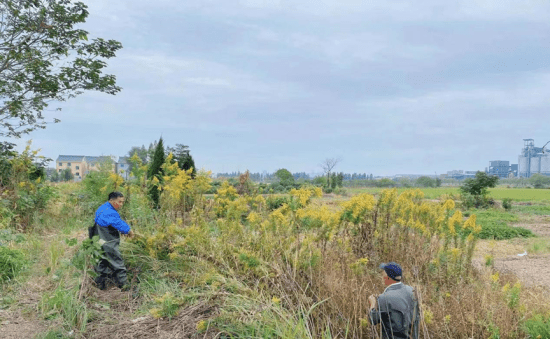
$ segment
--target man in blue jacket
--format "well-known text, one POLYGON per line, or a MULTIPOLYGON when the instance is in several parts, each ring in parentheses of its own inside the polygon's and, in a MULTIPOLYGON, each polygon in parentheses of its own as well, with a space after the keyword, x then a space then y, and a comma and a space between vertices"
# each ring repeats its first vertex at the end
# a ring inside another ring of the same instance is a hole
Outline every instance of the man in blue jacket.
POLYGON ((124 205, 124 195, 120 192, 111 192, 108 197, 108 202, 100 206, 95 213, 94 225, 89 231, 90 238, 98 234, 104 253, 105 259, 100 260, 95 269, 99 275, 95 280, 98 287, 103 291, 106 287, 107 279, 112 277, 119 288, 123 290, 129 290, 129 285, 127 279, 126 268, 119 249, 120 241, 120 233, 133 237, 134 234, 129 225, 121 219, 118 210, 124 205))

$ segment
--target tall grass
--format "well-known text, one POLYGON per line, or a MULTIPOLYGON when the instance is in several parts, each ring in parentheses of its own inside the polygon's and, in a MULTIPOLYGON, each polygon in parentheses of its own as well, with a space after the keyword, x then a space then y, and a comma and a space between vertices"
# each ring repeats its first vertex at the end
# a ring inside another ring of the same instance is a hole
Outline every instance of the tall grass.
MULTIPOLYGON (((138 229, 141 235, 131 246, 133 258, 137 261, 154 260, 165 263, 165 276, 185 286, 184 292, 147 278, 145 287, 161 300, 167 292, 174 293, 169 305, 185 307, 185 300, 208 299, 220 305, 221 313, 207 324, 227 335, 237 337, 281 337, 314 338, 335 337, 361 338, 372 334, 374 330, 366 320, 368 309, 367 295, 383 291, 377 267, 381 261, 398 261, 404 266, 406 283, 417 286, 423 297, 427 327, 432 337, 485 337, 497 332, 503 337, 520 330, 520 320, 525 312, 521 307, 520 292, 512 305, 507 302, 508 290, 502 291, 508 280, 491 278, 472 269, 471 259, 477 236, 483 230, 472 215, 466 222, 451 202, 426 202, 421 191, 407 191, 399 194, 397 190, 381 191, 378 198, 363 194, 332 208, 320 204, 312 190, 293 191, 285 203, 271 211, 261 196, 240 196, 228 187, 222 187, 215 198, 213 208, 192 209, 185 220, 174 220, 167 215, 157 222, 138 229)), ((151 302, 151 313, 161 317, 170 313, 159 303, 151 302)))
MULTIPOLYGON (((279 201, 267 200, 261 195, 240 195, 229 185, 222 185, 213 199, 206 200, 203 194, 208 185, 190 184, 183 173, 173 172, 172 189, 182 191, 171 195, 162 193, 160 210, 151 209, 143 187, 130 185, 120 188, 128 199, 121 213, 138 235, 132 240, 124 239, 121 247, 131 281, 139 286, 139 315, 175 319, 181 311, 198 303, 207 303, 215 310, 208 320, 197 322, 195 331, 202 334, 213 329, 221 336, 247 338, 368 338, 377 332, 367 321, 369 295, 382 293, 384 287, 377 268, 380 262, 397 261, 404 267, 404 283, 414 285, 422 298, 423 320, 431 338, 464 338, 477 337, 527 338, 530 326, 526 321, 550 310, 548 306, 541 305, 542 297, 534 303, 513 276, 473 268, 471 261, 476 242, 491 222, 510 223, 516 221, 514 213, 502 215, 473 211, 466 217, 456 208, 453 200, 434 201, 438 188, 426 196, 421 190, 385 190, 325 204, 317 190, 310 188, 296 189, 279 201)), ((43 317, 61 322, 63 327, 87 336, 88 322, 99 316, 92 311, 77 269, 65 263, 72 255, 58 238, 59 249, 53 245, 43 246, 44 255, 41 264, 56 270, 56 278, 47 273, 51 288, 42 297, 39 308, 43 317)), ((99 204, 99 195, 78 193, 82 185, 59 186, 60 198, 36 230, 46 235, 54 232, 72 235, 85 232, 93 217, 93 206, 99 204)), ((101 189, 110 183, 97 180, 87 190, 101 189)))

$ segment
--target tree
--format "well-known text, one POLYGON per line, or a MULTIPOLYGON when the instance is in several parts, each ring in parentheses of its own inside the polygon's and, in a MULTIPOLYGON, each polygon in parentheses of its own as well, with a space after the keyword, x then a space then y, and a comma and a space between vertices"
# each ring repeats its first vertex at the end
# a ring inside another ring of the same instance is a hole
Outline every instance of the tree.
POLYGON ((376 181, 375 184, 378 187, 391 187, 396 186, 396 183, 392 180, 388 178, 383 178, 381 179, 376 181))
POLYGON ((331 173, 335 166, 340 162, 340 158, 326 158, 320 165, 324 172, 327 177, 327 187, 331 187, 330 183, 330 179, 331 173))
POLYGON ((479 171, 475 174, 475 178, 469 178, 464 180, 463 184, 459 189, 464 193, 470 194, 474 196, 480 196, 484 197, 488 195, 488 188, 495 187, 499 180, 498 176, 490 176, 483 172, 479 171))
POLYGON ((435 187, 437 183, 436 180, 431 178, 427 176, 422 176, 416 179, 416 185, 422 187, 435 187))
POLYGON ((333 190, 336 188, 337 184, 337 177, 336 173, 332 173, 331 176, 330 188, 333 190))
POLYGON ((531 176, 528 180, 528 182, 536 188, 542 188, 547 185, 550 185, 550 177, 536 173, 531 176))
POLYGON ((60 177, 62 181, 70 181, 74 180, 74 176, 72 173, 70 168, 66 168, 60 173, 60 177))
POLYGON ((343 187, 344 175, 343 171, 342 173, 341 171, 336 177, 336 186, 341 187, 343 187))
POLYGON ((117 41, 98 38, 88 43, 87 31, 74 27, 84 22, 88 16, 87 6, 80 2, 73 3, 69 0, 1 0, 0 5, 0 14, 3 18, 0 22, 0 137, 18 137, 37 128, 45 128, 46 123, 42 113, 51 101, 60 102, 77 96, 87 90, 94 90, 114 95, 122 89, 116 85, 115 75, 102 75, 102 71, 107 65, 104 59, 115 57, 115 52, 123 47, 117 41))
POLYGON ((275 177, 278 178, 279 182, 281 185, 286 187, 294 185, 295 180, 294 177, 291 172, 284 168, 281 168, 274 173, 275 177))
POLYGON ((401 187, 410 188, 412 185, 411 179, 407 177, 401 177, 400 179, 399 177, 398 183, 401 187))
POLYGON ((323 187, 327 185, 326 177, 322 176, 319 176, 312 179, 312 184, 316 186, 320 186, 323 187))
POLYGON ((52 171, 52 172, 50 176, 50 181, 53 182, 59 182, 60 180, 60 176, 58 171, 56 170, 52 171))
POLYGON ((191 175, 194 179, 196 172, 195 163, 190 153, 189 146, 181 144, 176 144, 175 148, 167 147, 167 153, 171 152, 173 155, 173 160, 178 162, 178 167, 184 170, 188 170, 192 168, 192 173, 191 175))
MULTIPOLYGON (((143 144, 141 147, 136 146, 132 146, 130 150, 128 152, 127 156, 130 160, 135 154, 140 158, 141 164, 147 164, 148 162, 148 152, 146 148, 145 148, 143 144)), ((134 163, 130 162, 127 171, 132 172, 134 168, 134 163)))
POLYGON ((150 143, 150 144, 147 151, 147 162, 151 161, 151 160, 153 157, 156 149, 157 143, 157 141, 152 142, 154 143, 150 143))
POLYGON ((155 208, 159 208, 159 200, 160 196, 159 187, 162 180, 163 173, 162 172, 162 166, 165 160, 165 156, 163 143, 162 136, 156 146, 155 151, 152 158, 148 168, 147 177, 151 181, 151 185, 149 189, 149 195, 153 202, 155 208))

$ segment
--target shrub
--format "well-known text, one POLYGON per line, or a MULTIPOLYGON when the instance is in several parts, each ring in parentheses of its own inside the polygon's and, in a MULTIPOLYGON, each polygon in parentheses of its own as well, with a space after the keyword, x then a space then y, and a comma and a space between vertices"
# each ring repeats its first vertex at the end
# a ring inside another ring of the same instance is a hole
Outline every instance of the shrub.
POLYGON ((461 197, 462 199, 462 206, 464 209, 479 208, 487 208, 493 206, 495 203, 493 198, 489 197, 486 195, 474 195, 467 193, 463 193, 461 197))
POLYGON ((25 257, 21 251, 13 249, 10 249, 4 246, 0 246, 0 283, 6 282, 11 280, 15 278, 27 265, 27 261, 25 257))
POLYGON ((512 199, 508 198, 504 198, 502 201, 502 205, 504 209, 509 210, 512 208, 512 199))
POLYGON ((0 225, 15 227, 25 231, 32 223, 37 212, 44 210, 49 200, 55 196, 55 190, 46 183, 43 167, 47 161, 43 157, 37 156, 38 151, 31 151, 29 142, 24 151, 19 154, 14 152, 9 155, 4 154, 0 154, 0 191, 2 196, 0 208, 0 225))
POLYGON ((277 209, 283 205, 284 204, 290 204, 290 202, 291 198, 287 196, 281 195, 277 195, 273 196, 269 196, 266 200, 266 205, 268 210, 272 211, 277 209))

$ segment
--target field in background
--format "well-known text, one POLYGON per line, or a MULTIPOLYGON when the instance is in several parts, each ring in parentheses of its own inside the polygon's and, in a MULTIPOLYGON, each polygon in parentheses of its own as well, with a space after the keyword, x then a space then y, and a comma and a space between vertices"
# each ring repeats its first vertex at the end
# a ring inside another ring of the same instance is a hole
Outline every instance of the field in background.
MULTIPOLYGON (((546 201, 550 202, 550 189, 544 189, 514 188, 499 187, 489 189, 490 196, 497 200, 501 200, 505 198, 509 198, 515 201, 546 201)), ((450 195, 457 195, 461 193, 458 187, 441 187, 437 188, 418 188, 423 191, 426 199, 436 199, 445 194, 450 195)), ((377 194, 385 188, 372 188, 347 188, 347 191, 351 194, 357 194, 364 193, 377 194)), ((397 188, 399 194, 411 188, 397 188)))

